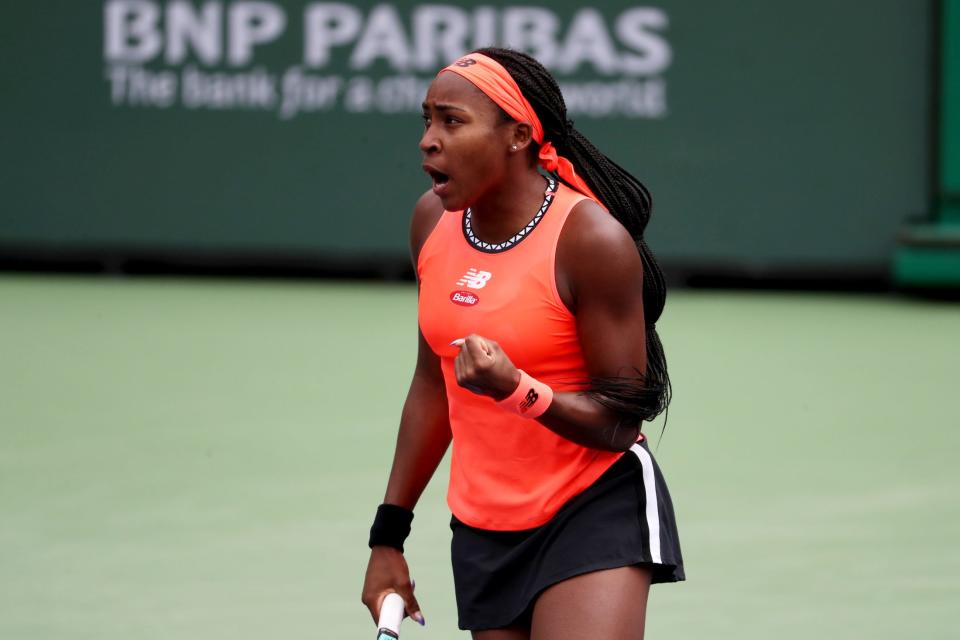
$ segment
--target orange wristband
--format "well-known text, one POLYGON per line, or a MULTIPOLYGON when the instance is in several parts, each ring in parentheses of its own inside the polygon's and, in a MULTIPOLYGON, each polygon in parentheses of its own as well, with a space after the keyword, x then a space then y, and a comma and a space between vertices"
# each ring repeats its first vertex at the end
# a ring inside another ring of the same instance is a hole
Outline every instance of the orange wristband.
POLYGON ((521 378, 518 387, 509 397, 497 403, 500 407, 524 417, 534 419, 542 415, 552 403, 553 397, 553 391, 551 387, 544 383, 537 380, 522 370, 519 370, 521 378))

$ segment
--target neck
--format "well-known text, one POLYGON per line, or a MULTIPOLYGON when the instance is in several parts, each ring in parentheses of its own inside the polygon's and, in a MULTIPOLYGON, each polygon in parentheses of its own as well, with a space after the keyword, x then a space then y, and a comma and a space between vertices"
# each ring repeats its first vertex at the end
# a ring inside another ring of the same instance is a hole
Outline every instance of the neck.
POLYGON ((471 206, 473 230, 477 237, 485 242, 498 243, 509 239, 527 225, 537 212, 542 204, 547 183, 543 176, 534 167, 523 171, 510 172, 502 184, 479 199, 471 206))

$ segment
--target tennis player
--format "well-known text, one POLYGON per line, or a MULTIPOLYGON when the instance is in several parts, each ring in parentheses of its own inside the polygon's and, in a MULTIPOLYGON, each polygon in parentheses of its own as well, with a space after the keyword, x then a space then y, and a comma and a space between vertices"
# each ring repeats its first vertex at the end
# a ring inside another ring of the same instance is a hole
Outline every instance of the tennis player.
POLYGON ((452 560, 460 626, 479 640, 643 638, 649 584, 685 579, 671 500, 640 427, 667 408, 669 384, 663 350, 654 327, 665 302, 663 275, 642 238, 652 207, 648 192, 636 179, 597 150, 567 119, 565 104, 556 81, 536 60, 519 52, 488 47, 466 55, 441 71, 432 82, 423 105, 425 129, 419 146, 433 185, 415 204, 410 242, 419 282, 419 354, 402 416, 395 454, 384 501, 371 528, 371 551, 362 598, 375 620, 386 593, 398 592, 411 618, 424 624, 402 551, 416 502, 452 441, 448 502, 452 515, 452 560))

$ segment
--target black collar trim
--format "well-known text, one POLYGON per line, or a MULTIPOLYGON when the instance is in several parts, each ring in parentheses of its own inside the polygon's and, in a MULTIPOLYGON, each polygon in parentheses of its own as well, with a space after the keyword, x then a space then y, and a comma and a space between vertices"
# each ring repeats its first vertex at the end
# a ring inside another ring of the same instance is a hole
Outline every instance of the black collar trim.
POLYGON ((464 212, 462 219, 462 226, 465 239, 475 248, 486 253, 497 253, 505 251, 518 244, 531 233, 543 218, 553 201, 557 190, 557 182, 553 176, 546 176, 548 183, 543 202, 539 210, 529 223, 512 237, 500 243, 487 243, 477 238, 472 227, 472 211, 468 207, 464 212))

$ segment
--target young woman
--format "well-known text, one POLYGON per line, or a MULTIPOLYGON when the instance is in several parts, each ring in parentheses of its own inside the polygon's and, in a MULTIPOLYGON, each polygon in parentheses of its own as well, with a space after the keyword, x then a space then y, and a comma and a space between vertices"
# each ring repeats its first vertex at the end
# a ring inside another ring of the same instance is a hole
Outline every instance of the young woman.
POLYGON ((664 410, 670 396, 664 354, 654 328, 666 298, 662 275, 641 237, 650 215, 650 195, 637 180, 598 151, 571 125, 558 84, 536 60, 519 52, 489 47, 465 56, 437 74, 423 103, 425 130, 419 145, 434 186, 417 201, 411 227, 411 247, 419 282, 419 353, 413 379, 402 414, 395 456, 384 499, 371 530, 370 553, 362 600, 376 619, 384 595, 398 591, 411 618, 424 623, 402 552, 416 502, 452 441, 448 502, 452 512, 452 556, 460 626, 479 640, 617 638, 643 638, 648 585, 685 578, 670 498, 640 427, 664 410))

